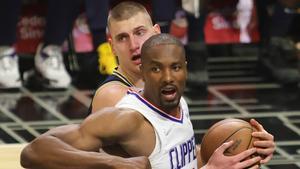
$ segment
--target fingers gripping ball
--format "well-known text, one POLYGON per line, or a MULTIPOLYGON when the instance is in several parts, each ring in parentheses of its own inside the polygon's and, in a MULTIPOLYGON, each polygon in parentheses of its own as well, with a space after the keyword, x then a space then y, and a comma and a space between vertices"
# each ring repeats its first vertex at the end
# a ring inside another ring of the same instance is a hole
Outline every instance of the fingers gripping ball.
POLYGON ((224 152, 224 155, 230 156, 238 154, 248 149, 253 147, 253 143, 254 139, 251 134, 255 129, 247 122, 243 120, 237 119, 226 119, 218 122, 208 129, 202 140, 201 147, 201 157, 203 164, 206 164, 211 156, 217 148, 221 146, 224 143, 233 140, 235 143, 224 152))

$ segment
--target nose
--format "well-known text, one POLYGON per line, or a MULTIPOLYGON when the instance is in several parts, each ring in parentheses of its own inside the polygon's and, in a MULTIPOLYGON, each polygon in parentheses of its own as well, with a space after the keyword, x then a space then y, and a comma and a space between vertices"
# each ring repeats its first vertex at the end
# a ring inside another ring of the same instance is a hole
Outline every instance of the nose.
POLYGON ((174 80, 174 76, 171 70, 170 69, 166 69, 163 74, 162 76, 164 81, 164 82, 168 83, 172 83, 174 80))
POLYGON ((134 52, 139 49, 139 44, 137 39, 136 38, 135 39, 133 35, 131 38, 130 36, 129 46, 131 51, 134 52))

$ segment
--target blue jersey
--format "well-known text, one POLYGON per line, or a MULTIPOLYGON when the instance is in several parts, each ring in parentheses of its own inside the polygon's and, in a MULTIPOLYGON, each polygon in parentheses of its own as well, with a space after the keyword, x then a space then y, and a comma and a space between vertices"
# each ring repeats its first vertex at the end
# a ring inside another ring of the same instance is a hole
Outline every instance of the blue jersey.
POLYGON ((104 85, 106 83, 114 81, 117 81, 125 85, 126 86, 131 87, 135 86, 128 80, 130 79, 126 78, 127 77, 121 74, 121 73, 116 70, 114 70, 112 74, 107 77, 100 86, 104 85))
POLYGON ((190 120, 187 104, 183 98, 181 98, 180 103, 180 107, 181 113, 180 118, 176 118, 167 114, 163 111, 153 105, 146 100, 140 95, 136 92, 129 90, 127 95, 122 98, 117 104, 116 107, 134 109, 140 113, 151 123, 154 128, 155 133, 156 137, 156 143, 155 147, 149 157, 150 162, 153 169, 197 169, 196 149, 194 133, 192 124, 190 120))

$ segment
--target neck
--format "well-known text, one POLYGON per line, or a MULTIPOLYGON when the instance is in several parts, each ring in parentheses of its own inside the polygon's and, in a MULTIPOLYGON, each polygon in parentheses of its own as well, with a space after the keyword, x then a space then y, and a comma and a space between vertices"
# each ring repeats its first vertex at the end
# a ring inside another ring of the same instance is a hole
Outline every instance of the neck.
POLYGON ((140 73, 137 73, 126 71, 119 66, 117 69, 125 78, 131 82, 134 86, 139 88, 143 88, 144 85, 141 77, 140 73))
POLYGON ((150 98, 148 94, 147 96, 147 92, 146 94, 144 89, 141 93, 142 98, 143 97, 149 102, 153 105, 155 106, 166 113, 176 118, 180 118, 181 113, 181 109, 179 105, 178 105, 175 107, 166 107, 168 108, 164 107, 164 108, 161 106, 157 104, 152 100, 151 101, 151 96, 150 98))
POLYGON ((180 110, 179 106, 171 110, 166 111, 166 113, 167 113, 172 116, 176 118, 180 118, 180 110))

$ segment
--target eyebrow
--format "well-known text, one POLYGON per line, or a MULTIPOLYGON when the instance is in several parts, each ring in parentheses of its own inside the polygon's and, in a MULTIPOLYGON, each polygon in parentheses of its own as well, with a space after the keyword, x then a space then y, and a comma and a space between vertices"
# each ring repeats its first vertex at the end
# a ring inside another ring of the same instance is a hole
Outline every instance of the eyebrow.
MULTIPOLYGON (((117 39, 121 37, 126 36, 129 34, 125 32, 123 32, 118 34, 114 37, 117 39)), ((133 29, 133 33, 134 32, 138 30, 146 28, 146 26, 142 25, 140 26, 136 27, 133 29)))
POLYGON ((146 26, 142 25, 140 26, 139 26, 133 29, 134 31, 144 28, 146 28, 146 26))
POLYGON ((121 33, 117 35, 116 34, 115 38, 118 39, 122 37, 128 36, 128 34, 126 33, 121 33))

